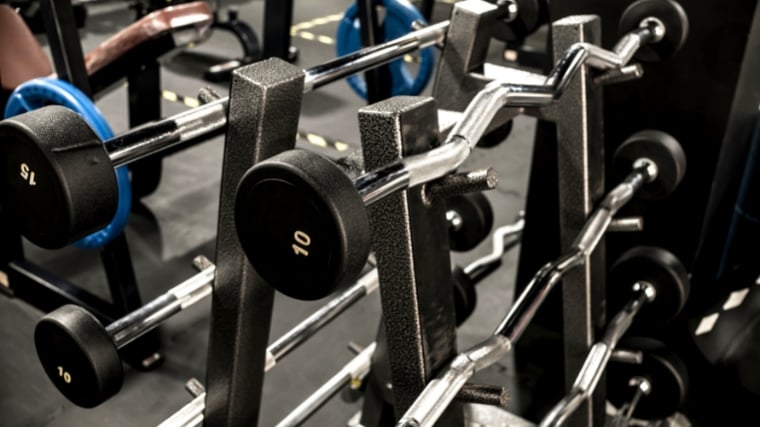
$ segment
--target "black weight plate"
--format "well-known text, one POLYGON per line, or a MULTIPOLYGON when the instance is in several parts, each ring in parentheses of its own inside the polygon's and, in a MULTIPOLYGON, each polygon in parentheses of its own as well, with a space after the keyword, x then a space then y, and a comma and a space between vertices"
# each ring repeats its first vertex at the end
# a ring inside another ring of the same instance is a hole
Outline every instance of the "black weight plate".
POLYGON ((121 360, 111 338, 98 320, 91 314, 77 306, 66 305, 44 316, 36 325, 34 337, 37 354, 45 372, 56 387, 67 399, 79 406, 86 408, 92 408, 102 403, 120 390, 123 380, 123 369, 121 360))
POLYGON ((619 362, 611 362, 607 372, 607 399, 618 408, 630 401, 635 391, 629 384, 629 380, 636 376, 648 379, 652 385, 650 395, 642 396, 633 414, 634 418, 646 420, 659 420, 669 417, 679 410, 686 397, 688 389, 688 377, 686 367, 677 355, 665 347, 663 343, 653 339, 636 337, 624 340, 617 347, 637 351, 642 351, 643 359, 642 364, 634 364, 619 362))
POLYGON ((671 57, 682 47, 688 36, 689 26, 688 17, 680 4, 672 0, 639 0, 630 5, 623 13, 620 20, 619 27, 621 36, 638 28, 643 20, 649 17, 654 17, 660 20, 665 26, 665 34, 662 40, 641 47, 634 57, 640 60, 650 62, 658 62, 671 57))
POLYGON ((238 188, 235 210, 236 223, 239 239, 249 260, 258 273, 272 286, 283 293, 297 299, 312 300, 322 298, 354 281, 365 264, 369 251, 369 224, 365 207, 351 180, 331 161, 319 155, 299 150, 291 150, 252 167, 244 176, 238 188))
POLYGON ((449 227, 449 243, 452 250, 461 252, 468 251, 474 248, 484 240, 488 236, 493 225, 493 213, 491 205, 486 196, 481 193, 470 193, 451 197, 446 200, 447 206, 447 210, 453 210, 461 217, 462 223, 460 227, 455 228, 449 227))
POLYGON ((636 317, 635 324, 640 325, 658 326, 672 319, 680 313, 686 303, 689 294, 690 284, 688 273, 682 263, 671 253, 661 248, 649 246, 639 246, 627 251, 615 262, 610 271, 607 290, 608 307, 614 312, 619 311, 631 296, 632 285, 638 281, 645 281, 651 284, 656 290, 656 297, 653 301, 644 305, 636 317))
POLYGON ((621 180, 632 171, 635 161, 641 158, 648 158, 657 165, 658 173, 656 178, 653 182, 645 184, 643 188, 638 192, 637 196, 647 199, 662 199, 676 190, 686 171, 686 156, 679 142, 667 133, 655 130, 645 130, 635 133, 619 146, 614 155, 614 168, 616 176, 621 180))

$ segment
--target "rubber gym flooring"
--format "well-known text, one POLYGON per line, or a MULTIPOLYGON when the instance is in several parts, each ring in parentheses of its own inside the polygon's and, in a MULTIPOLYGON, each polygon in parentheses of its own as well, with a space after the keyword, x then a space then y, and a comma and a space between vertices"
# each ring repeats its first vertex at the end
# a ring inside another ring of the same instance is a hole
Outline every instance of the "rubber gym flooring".
MULTIPOLYGON (((44 313, 25 302, 0 295, 0 426, 154 426, 192 399, 183 386, 190 377, 205 380, 210 305, 208 299, 175 316, 160 327, 164 364, 151 372, 138 372, 127 367, 125 383, 119 394, 96 409, 86 410, 71 404, 56 391, 39 366, 32 339, 35 323, 44 313)), ((217 138, 165 158, 163 178, 157 192, 142 200, 144 208, 132 215, 126 232, 143 300, 147 301, 195 273, 190 260, 199 253, 213 259, 223 139, 217 138)), ((278 364, 266 377, 260 426, 272 426, 353 357, 347 346, 351 341, 365 346, 373 341, 380 317, 378 295, 370 295, 278 364)), ((298 145, 336 158, 359 146, 356 112, 364 103, 344 82, 338 82, 305 95, 299 127, 302 131, 298 145)), ((508 140, 495 148, 475 151, 465 168, 494 166, 500 178, 499 188, 487 194, 494 207, 496 226, 512 222, 524 204, 533 132, 533 120, 518 118, 508 140)), ((306 68, 335 57, 334 37, 339 19, 350 2, 346 0, 296 1, 292 44, 299 49, 298 65, 306 68)), ((507 254, 503 267, 478 286, 479 304, 473 316, 458 330, 459 347, 464 348, 489 335, 511 303, 517 252, 507 254)), ((45 251, 26 244, 27 257, 47 269, 103 297, 109 294, 97 252, 69 248, 57 251, 45 251)), ((162 72, 163 115, 177 114, 192 105, 199 88, 208 84, 201 79, 200 68, 192 66, 195 55, 181 55, 167 60, 162 72)), ((80 31, 85 52, 130 22, 132 15, 123 3, 90 6, 86 27, 80 31)), ((278 294, 270 336, 273 341, 325 302, 302 302, 278 294)), ((347 403, 337 396, 304 425, 341 426, 360 408, 360 403, 347 403)), ((127 129, 126 92, 122 86, 99 100, 99 107, 117 133, 127 129)), ((237 42, 229 35, 218 32, 194 50, 233 57, 239 54, 237 42)), ((249 22, 261 36, 263 1, 236 4, 241 18, 249 22)), ((479 375, 483 381, 495 384, 509 383, 512 373, 507 360, 479 375)), ((489 240, 470 253, 452 255, 461 266, 491 251, 489 240)), ((434 20, 447 19, 451 1, 437 3, 434 20)), ((499 61, 499 46, 492 46, 492 59, 499 61)), ((227 84, 211 84, 221 93, 226 94, 227 84)))

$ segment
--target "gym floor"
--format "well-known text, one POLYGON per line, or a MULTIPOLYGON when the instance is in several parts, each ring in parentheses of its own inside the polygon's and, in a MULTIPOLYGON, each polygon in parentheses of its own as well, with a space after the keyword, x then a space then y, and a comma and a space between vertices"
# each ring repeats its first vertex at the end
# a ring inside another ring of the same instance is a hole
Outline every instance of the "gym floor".
MULTIPOLYGON (((183 386, 190 377, 205 381, 210 305, 208 299, 175 316, 160 327, 164 364, 151 372, 140 372, 126 367, 125 385, 117 396, 91 411, 74 406, 59 394, 42 371, 33 347, 33 326, 44 313, 25 302, 0 295, 0 426, 155 426, 192 399, 183 386)), ((195 273, 190 260, 200 253, 213 259, 223 139, 217 138, 164 158, 163 178, 157 191, 141 201, 144 208, 133 214, 126 232, 143 300, 148 301, 195 273)), ((266 377, 260 426, 274 425, 353 356, 346 346, 351 342, 366 345, 373 341, 380 320, 379 297, 371 294, 278 364, 266 377)), ((356 111, 365 103, 342 81, 305 95, 301 113, 299 146, 337 158, 359 147, 356 111)), ((534 124, 531 119, 518 118, 508 140, 495 148, 476 150, 464 169, 495 166, 500 180, 499 188, 487 194, 494 208, 496 226, 511 223, 524 205, 534 124)), ((296 63, 304 69, 335 57, 334 33, 349 0, 329 0, 314 2, 295 2, 292 43, 301 53, 296 63)), ((506 256, 503 267, 478 286, 479 304, 473 316, 458 330, 459 348, 467 348, 490 333, 512 302, 517 249, 506 256)), ((26 244, 28 257, 52 272, 107 299, 108 290, 97 252, 71 248, 57 251, 45 251, 26 244)), ((188 109, 200 87, 210 85, 202 80, 200 68, 192 65, 195 55, 183 54, 167 60, 162 72, 163 116, 171 115, 188 109)), ((132 15, 122 3, 91 6, 86 26, 80 32, 85 53, 130 22, 132 15)), ((300 302, 278 294, 270 337, 277 338, 325 302, 300 302)), ((347 403, 337 396, 305 424, 316 426, 342 426, 360 407, 360 402, 347 403)), ((128 129, 126 92, 122 86, 97 102, 116 133, 128 129)), ((194 50, 209 54, 239 56, 239 45, 230 35, 218 32, 194 50)), ((255 1, 234 5, 261 37, 263 1, 255 1)), ((478 375, 482 382, 507 385, 513 378, 508 360, 478 375)), ((463 265, 491 251, 490 239, 470 253, 453 255, 453 262, 463 265)), ((434 20, 447 19, 453 1, 439 1, 436 5, 434 20)), ((492 46, 492 60, 499 61, 499 46, 492 46)), ((221 93, 227 93, 227 84, 211 85, 221 93)))

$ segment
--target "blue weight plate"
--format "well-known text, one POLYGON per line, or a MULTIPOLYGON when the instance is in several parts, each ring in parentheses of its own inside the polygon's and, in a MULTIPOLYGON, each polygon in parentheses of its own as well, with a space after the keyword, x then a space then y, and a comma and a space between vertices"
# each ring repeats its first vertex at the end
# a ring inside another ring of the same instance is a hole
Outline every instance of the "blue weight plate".
MULTIPOLYGON (((389 64, 392 81, 392 95, 416 95, 422 92, 432 76, 435 58, 435 53, 431 46, 420 51, 420 62, 417 74, 413 77, 403 59, 397 59, 389 64)), ((412 22, 419 21, 425 24, 425 20, 413 5, 403 0, 379 0, 378 3, 386 8, 386 16, 382 24, 386 41, 401 37, 412 31, 412 22)), ((346 11, 338 27, 336 49, 339 57, 361 49, 361 36, 357 5, 353 4, 346 11)), ((347 79, 349 84, 356 93, 366 99, 367 95, 366 83, 360 75, 354 75, 347 79)))

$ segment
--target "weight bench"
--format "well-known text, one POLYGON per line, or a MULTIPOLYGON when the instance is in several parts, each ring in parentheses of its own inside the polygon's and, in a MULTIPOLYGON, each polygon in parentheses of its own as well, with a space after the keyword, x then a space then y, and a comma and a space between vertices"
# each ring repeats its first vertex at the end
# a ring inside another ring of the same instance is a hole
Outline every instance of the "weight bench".
MULTIPOLYGON (((150 13, 118 32, 86 55, 84 59, 87 72, 90 77, 93 92, 98 93, 130 74, 133 70, 138 69, 146 62, 144 58, 157 59, 177 49, 202 40, 210 34, 210 29, 213 22, 213 12, 207 3, 199 1, 164 8, 150 13)), ((22 83, 28 80, 53 74, 51 63, 34 36, 21 17, 9 5, 0 5, 0 40, 4 40, 4 47, 0 52, 0 81, 2 92, 0 99, 4 105, 10 92, 22 83)))

